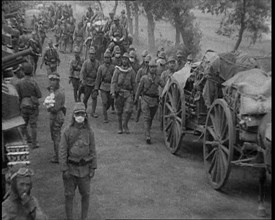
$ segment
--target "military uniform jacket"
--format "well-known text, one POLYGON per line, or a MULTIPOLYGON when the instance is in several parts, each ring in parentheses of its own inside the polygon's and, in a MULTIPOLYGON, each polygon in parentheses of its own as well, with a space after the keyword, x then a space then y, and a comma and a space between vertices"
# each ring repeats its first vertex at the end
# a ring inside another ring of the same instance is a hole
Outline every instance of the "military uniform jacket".
POLYGON ((66 128, 62 134, 61 139, 59 150, 59 162, 61 166, 61 171, 66 171, 68 170, 70 174, 79 177, 84 177, 90 174, 90 169, 96 169, 97 167, 96 151, 95 146, 94 132, 91 128, 89 129, 85 123, 81 128, 77 123, 72 122, 73 124, 66 128), (76 165, 70 162, 74 161, 76 163, 82 161, 80 160, 89 161, 85 165, 81 166, 76 165))
POLYGON ((42 60, 46 62, 44 63, 47 65, 53 64, 56 64, 60 62, 59 56, 57 50, 54 48, 47 48, 43 56, 42 60))
POLYGON ((90 86, 95 86, 95 82, 97 77, 97 72, 100 65, 99 61, 97 60, 91 61, 90 59, 86 59, 83 64, 81 69, 80 76, 84 84, 90 86))
POLYGON ((122 59, 120 58, 112 57, 112 64, 115 66, 121 66, 122 64, 122 59))
POLYGON ((41 53, 42 49, 42 47, 39 41, 37 41, 32 38, 28 41, 28 47, 31 47, 34 52, 38 54, 41 53))
POLYGON ((80 73, 84 60, 80 58, 81 59, 75 59, 70 62, 70 76, 68 77, 73 78, 80 79, 80 73))
POLYGON ((111 84, 111 94, 115 94, 116 92, 125 91, 123 90, 133 91, 135 94, 135 73, 132 67, 125 69, 121 67, 116 66, 115 69, 112 79, 111 84))
POLYGON ((116 26, 115 24, 112 24, 109 32, 109 36, 110 38, 116 36, 113 34, 118 33, 119 38, 120 38, 124 37, 122 38, 126 39, 126 32, 123 26, 121 25, 116 26))
POLYGON ((111 83, 112 77, 114 73, 115 69, 115 66, 111 64, 107 65, 105 63, 101 65, 100 66, 98 69, 96 83, 96 89, 100 89, 101 90, 110 92, 111 83))
POLYGON ((156 74, 154 77, 150 74, 149 74, 142 76, 142 77, 138 86, 136 94, 135 99, 138 99, 139 96, 142 95, 143 100, 147 102, 150 107, 152 107, 158 105, 159 96, 158 87, 163 85, 159 77, 156 74))
MULTIPOLYGON (((64 113, 62 111, 65 105, 65 92, 64 88, 60 87, 54 90, 55 99, 54 97, 55 102, 53 107, 49 109, 50 113, 50 119, 52 120, 56 118, 57 117, 64 117, 64 113)), ((48 88, 49 92, 51 89, 49 86, 48 88)))
POLYGON ((147 75, 147 74, 149 71, 149 67, 144 66, 142 67, 138 70, 138 71, 136 75, 135 82, 138 87, 138 83, 139 84, 142 77, 142 76, 147 75))

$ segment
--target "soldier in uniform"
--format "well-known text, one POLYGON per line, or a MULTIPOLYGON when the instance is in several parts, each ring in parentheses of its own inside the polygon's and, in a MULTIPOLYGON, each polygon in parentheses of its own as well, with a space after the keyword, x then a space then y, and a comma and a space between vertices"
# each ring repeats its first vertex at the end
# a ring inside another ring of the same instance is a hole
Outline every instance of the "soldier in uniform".
POLYGON ((69 28, 67 23, 65 19, 63 22, 62 20, 62 24, 61 26, 62 30, 61 39, 60 52, 65 53, 66 53, 68 43, 69 39, 69 28))
POLYGON ((39 57, 39 56, 42 52, 42 48, 41 44, 39 40, 39 38, 36 32, 32 32, 32 36, 28 42, 28 48, 30 47, 34 53, 31 55, 30 56, 30 62, 33 66, 33 76, 37 75, 36 74, 37 64, 39 57))
MULTIPOLYGON (((124 46, 127 35, 126 37, 126 31, 123 26, 119 23, 119 18, 120 17, 116 16, 114 18, 114 24, 112 25, 111 26, 109 33, 109 37, 111 41, 115 41, 118 40, 118 42, 115 42, 120 46, 123 51, 122 52, 126 51, 124 46)), ((112 48, 111 49, 112 51, 112 48)))
POLYGON ((79 22, 77 28, 78 29, 75 29, 73 37, 74 47, 76 46, 80 48, 80 53, 82 53, 84 40, 85 31, 85 27, 84 27, 82 22, 79 22))
POLYGON ((47 75, 49 75, 57 70, 57 66, 59 66, 60 62, 59 55, 57 51, 58 50, 53 47, 53 42, 51 38, 48 43, 49 47, 46 50, 42 58, 42 60, 40 68, 40 70, 45 62, 47 73, 47 75))
POLYGON ((121 24, 127 32, 128 29, 128 20, 125 14, 125 12, 124 8, 121 12, 120 20, 120 24, 121 24))
POLYGON ((114 51, 113 52, 114 56, 112 58, 112 64, 115 66, 120 66, 122 65, 121 52, 121 51, 118 45, 117 44, 114 48, 114 51))
POLYGON ((73 114, 71 122, 68 127, 67 126, 62 134, 60 145, 59 154, 59 159, 61 167, 62 174, 65 191, 65 205, 66 219, 70 220, 74 219, 73 216, 73 201, 75 193, 75 190, 78 186, 78 189, 81 195, 81 220, 87 220, 89 207, 90 188, 91 180, 95 174, 95 170, 97 167, 97 163, 95 143, 94 133, 92 128, 89 123, 87 114, 85 109, 85 105, 81 102, 77 102, 74 107, 73 114))
POLYGON ((101 93, 101 96, 103 107, 104 124, 109 122, 108 119, 107 111, 114 101, 110 93, 111 81, 115 68, 116 67, 112 64, 111 63, 111 53, 109 50, 105 50, 107 51, 104 54, 104 62, 99 68, 97 74, 96 84, 95 89, 98 90, 100 89, 101 93))
POLYGON ((140 67, 139 62, 137 59, 136 52, 133 50, 129 52, 129 60, 132 67, 135 72, 135 77, 140 67))
POLYGON ((68 35, 69 40, 68 38, 68 43, 70 46, 70 52, 72 53, 74 41, 74 37, 75 25, 73 21, 71 21, 68 25, 68 29, 69 37, 68 35))
MULTIPOLYGON (((140 81, 143 76, 148 74, 149 70, 149 63, 151 60, 151 55, 148 54, 145 58, 144 60, 144 64, 138 71, 136 75, 135 82, 137 87, 139 85, 140 81)), ((135 121, 138 122, 139 120, 139 119, 141 112, 141 99, 139 96, 139 100, 138 98, 136 105, 137 112, 135 121)))
POLYGON ((162 71, 161 78, 163 84, 163 88, 164 86, 168 80, 173 74, 176 70, 176 60, 174 56, 170 56, 168 59, 168 69, 163 72, 162 71))
POLYGON ((177 60, 177 71, 183 68, 185 64, 184 60, 183 59, 183 52, 180 50, 178 50, 176 54, 177 60))
POLYGON ((77 95, 80 85, 80 73, 83 62, 84 62, 82 58, 81 60, 80 53, 80 49, 79 47, 75 47, 74 51, 75 55, 75 59, 71 61, 70 66, 69 84, 72 83, 74 94, 74 98, 75 102, 81 101, 77 99, 79 98, 78 97, 77 95))
POLYGON ((158 89, 159 85, 164 86, 161 81, 159 77, 157 75, 157 65, 155 61, 156 60, 151 60, 149 64, 149 73, 141 78, 141 80, 138 86, 137 91, 135 97, 135 103, 138 102, 139 97, 140 95, 142 96, 141 101, 141 107, 143 114, 144 118, 144 122, 145 136, 147 144, 151 144, 151 139, 150 132, 152 124, 153 119, 157 111, 158 107, 159 97, 158 93, 158 89))
POLYGON ((41 42, 41 43, 42 48, 46 37, 46 31, 42 21, 40 21, 38 27, 38 31, 41 42))
POLYGON ((62 33, 61 25, 61 21, 59 20, 58 19, 57 24, 50 30, 54 31, 54 35, 56 40, 56 46, 57 44, 60 49, 60 41, 62 33))
POLYGON ((61 129, 64 122, 65 110, 65 93, 64 89, 60 85, 60 75, 57 73, 53 73, 49 75, 50 84, 51 85, 47 88, 49 92, 54 94, 54 98, 55 102, 53 106, 47 109, 50 113, 50 131, 52 140, 54 144, 54 155, 52 159, 51 160, 52 163, 59 163, 58 158, 59 147, 61 136, 61 129))
POLYGON ((191 54, 190 53, 187 57, 187 60, 185 66, 190 66, 191 67, 193 59, 191 54))
POLYGON ((99 117, 97 116, 99 115, 95 114, 97 103, 97 91, 93 88, 95 88, 95 83, 97 75, 97 72, 100 65, 99 61, 95 59, 95 55, 96 51, 95 51, 94 47, 91 47, 89 51, 89 59, 85 60, 82 66, 80 75, 82 83, 84 86, 84 98, 83 103, 85 104, 86 110, 89 97, 91 96, 92 98, 92 111, 91 116, 95 118, 99 117))
POLYGON ((19 164, 13 166, 8 174, 8 179, 11 185, 9 195, 2 203, 2 220, 19 219, 47 220, 48 218, 43 212, 38 202, 37 198, 31 195, 32 185, 32 177, 34 174, 33 170, 27 167, 26 165, 19 164))
POLYGON ((39 147, 39 144, 37 142, 37 124, 39 112, 39 103, 38 99, 42 97, 42 94, 40 89, 37 83, 32 77, 33 69, 32 65, 28 63, 24 63, 23 66, 23 70, 25 74, 24 78, 17 83, 16 87, 19 97, 21 114, 25 122, 25 124, 22 128, 22 132, 27 139, 27 143, 31 143, 31 148, 34 149, 39 147), (31 130, 31 137, 29 134, 27 128, 28 124, 30 124, 31 130))
POLYGON ((114 13, 112 10, 109 14, 110 18, 108 18, 108 20, 104 27, 103 31, 104 31, 106 39, 107 38, 109 38, 109 31, 111 26, 114 22, 114 13))
POLYGON ((140 68, 144 66, 145 64, 145 57, 150 53, 146 50, 143 50, 141 54, 142 58, 142 60, 140 64, 140 68))
POLYGON ((117 66, 115 67, 115 71, 112 78, 111 85, 111 93, 114 99, 118 117, 118 128, 119 126, 118 134, 122 134, 124 129, 124 131, 127 134, 131 133, 129 131, 128 124, 129 120, 130 120, 133 109, 133 96, 135 92, 135 75, 134 71, 130 65, 129 62, 129 55, 128 53, 124 53, 122 57, 122 66, 117 66), (123 125, 122 124, 122 117, 124 111, 126 113, 125 118, 123 125))

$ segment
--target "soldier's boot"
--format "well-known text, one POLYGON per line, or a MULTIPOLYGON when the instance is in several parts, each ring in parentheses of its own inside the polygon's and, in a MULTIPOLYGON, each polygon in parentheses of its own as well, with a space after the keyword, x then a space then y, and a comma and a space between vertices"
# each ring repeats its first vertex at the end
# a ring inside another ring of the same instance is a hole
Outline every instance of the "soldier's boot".
POLYGON ((54 152, 55 154, 51 160, 52 163, 59 163, 58 158, 58 145, 59 145, 55 140, 54 142, 54 152))
POLYGON ((119 129, 118 130, 118 134, 122 134, 123 133, 122 126, 122 114, 118 115, 118 123, 119 129))
POLYGON ((81 220, 87 220, 88 213, 89 207, 89 195, 84 195, 83 197, 82 195, 81 204, 81 220))
POLYGON ((103 111, 104 121, 102 122, 107 123, 109 122, 108 117, 106 104, 103 104, 103 111))
POLYGON ((151 144, 151 140, 150 129, 150 122, 146 121, 144 122, 145 132, 145 136, 146 142, 147 144, 151 144))
POLYGON ((38 148, 39 146, 39 144, 37 142, 37 132, 36 128, 32 128, 31 130, 32 136, 32 149, 38 148))
POLYGON ((126 134, 130 134, 129 128, 128 127, 128 123, 130 119, 132 114, 128 112, 127 111, 123 125, 123 128, 126 134))
POLYGON ((65 208, 66 216, 67 220, 73 220, 73 196, 65 196, 65 208))
POLYGON ((99 118, 98 117, 97 113, 96 115, 95 112, 97 104, 97 99, 93 99, 92 102, 92 111, 91 116, 95 118, 99 118))

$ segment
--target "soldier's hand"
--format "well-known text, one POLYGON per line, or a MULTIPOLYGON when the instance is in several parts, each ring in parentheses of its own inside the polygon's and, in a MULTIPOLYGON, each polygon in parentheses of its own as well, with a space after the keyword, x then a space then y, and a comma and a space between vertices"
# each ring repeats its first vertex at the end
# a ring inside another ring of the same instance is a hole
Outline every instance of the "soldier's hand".
POLYGON ((95 173, 95 169, 90 169, 89 177, 92 178, 93 178, 95 173))
POLYGON ((63 171, 63 178, 66 179, 70 177, 69 171, 67 170, 65 171, 63 171))

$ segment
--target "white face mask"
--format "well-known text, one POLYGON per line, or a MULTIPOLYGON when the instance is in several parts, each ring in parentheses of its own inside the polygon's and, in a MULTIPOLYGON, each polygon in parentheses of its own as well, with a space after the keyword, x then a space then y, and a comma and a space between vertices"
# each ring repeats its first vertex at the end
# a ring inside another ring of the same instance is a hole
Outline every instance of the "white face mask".
POLYGON ((86 117, 80 116, 74 116, 75 120, 77 123, 81 123, 84 122, 85 118, 86 117))

